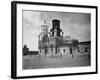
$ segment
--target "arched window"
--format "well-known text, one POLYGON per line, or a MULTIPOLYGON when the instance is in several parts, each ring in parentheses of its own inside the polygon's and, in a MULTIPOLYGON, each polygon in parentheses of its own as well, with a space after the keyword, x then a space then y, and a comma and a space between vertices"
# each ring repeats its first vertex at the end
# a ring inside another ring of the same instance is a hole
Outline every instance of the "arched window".
POLYGON ((64 54, 65 53, 65 49, 63 49, 64 54))
POLYGON ((60 52, 60 49, 58 49, 58 52, 60 52))

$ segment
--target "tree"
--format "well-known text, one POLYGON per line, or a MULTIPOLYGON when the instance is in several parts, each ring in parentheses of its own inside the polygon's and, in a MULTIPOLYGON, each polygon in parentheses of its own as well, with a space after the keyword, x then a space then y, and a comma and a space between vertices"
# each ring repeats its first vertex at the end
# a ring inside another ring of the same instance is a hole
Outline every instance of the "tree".
POLYGON ((29 47, 28 49, 26 43, 23 48, 23 55, 27 55, 29 50, 29 47))

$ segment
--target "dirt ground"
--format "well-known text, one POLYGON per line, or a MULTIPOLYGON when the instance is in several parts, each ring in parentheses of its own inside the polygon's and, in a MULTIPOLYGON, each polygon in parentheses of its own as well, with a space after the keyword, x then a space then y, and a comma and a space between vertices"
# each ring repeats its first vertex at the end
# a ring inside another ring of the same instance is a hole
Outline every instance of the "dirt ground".
POLYGON ((65 54, 61 56, 63 57, 57 56, 52 56, 54 57, 50 56, 41 56, 41 57, 33 55, 29 56, 30 55, 24 56, 23 57, 23 61, 22 59, 23 63, 23 69, 34 69, 49 68, 53 68, 68 67, 77 67, 90 66, 91 65, 90 62, 91 64, 90 54, 86 53, 81 53, 83 54, 79 54, 77 55, 76 53, 72 59, 72 55, 65 55, 65 54))

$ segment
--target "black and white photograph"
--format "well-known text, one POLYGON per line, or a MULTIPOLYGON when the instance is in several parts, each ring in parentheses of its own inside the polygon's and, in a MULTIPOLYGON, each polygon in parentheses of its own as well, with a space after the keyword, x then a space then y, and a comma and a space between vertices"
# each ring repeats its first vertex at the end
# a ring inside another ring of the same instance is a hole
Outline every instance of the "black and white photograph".
POLYGON ((59 12, 53 12, 47 11, 49 12, 43 11, 39 11, 23 10, 23 49, 23 69, 33 69, 50 68, 69 67, 79 67, 90 66, 91 64, 91 23, 91 14, 87 13, 83 13, 59 12))
POLYGON ((60 76, 89 74, 96 74, 97 72, 97 8, 96 6, 80 5, 58 4, 46 3, 23 2, 18 2, 14 1, 16 2, 12 2, 12 55, 11 59, 12 63, 11 68, 12 66, 11 74, 13 79, 20 78, 30 78, 41 77, 60 76))

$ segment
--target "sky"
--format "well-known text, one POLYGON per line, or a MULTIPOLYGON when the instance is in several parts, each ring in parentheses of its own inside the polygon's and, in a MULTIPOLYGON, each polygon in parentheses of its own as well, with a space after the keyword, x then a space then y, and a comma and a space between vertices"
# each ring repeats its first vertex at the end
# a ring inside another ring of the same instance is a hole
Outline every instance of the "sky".
POLYGON ((60 21, 60 27, 64 33, 64 36, 72 36, 70 37, 75 38, 79 40, 79 42, 85 41, 89 41, 91 38, 90 39, 91 35, 90 37, 91 33, 90 31, 91 29, 91 15, 87 13, 80 13, 76 12, 78 13, 64 12, 56 12, 38 11, 24 10, 23 13, 22 17, 23 15, 23 47, 26 44, 30 51, 31 50, 37 51, 38 49, 38 36, 41 32, 41 25, 45 24, 44 23, 45 20, 46 22, 46 23, 49 27, 49 31, 52 27, 52 20, 55 19, 59 19, 60 21))

